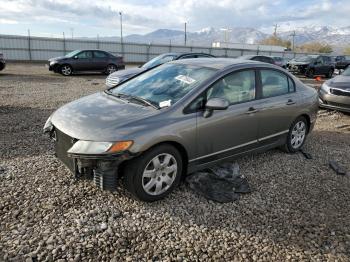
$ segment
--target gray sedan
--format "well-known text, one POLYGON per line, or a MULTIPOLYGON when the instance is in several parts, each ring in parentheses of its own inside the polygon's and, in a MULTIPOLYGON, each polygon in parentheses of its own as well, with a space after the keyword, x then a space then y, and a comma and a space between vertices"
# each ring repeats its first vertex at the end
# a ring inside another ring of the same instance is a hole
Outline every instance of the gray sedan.
POLYGON ((350 112, 350 66, 342 74, 335 77, 323 83, 319 91, 319 97, 320 107, 324 108, 333 109, 346 112, 350 112))
POLYGON ((318 96, 315 90, 302 84, 297 78, 279 67, 265 63, 232 59, 207 59, 180 60, 164 64, 126 81, 113 88, 74 101, 60 108, 50 116, 43 130, 49 133, 54 141, 57 155, 76 176, 92 176, 96 185, 103 189, 115 190, 118 177, 123 176, 126 188, 137 198, 144 201, 154 201, 165 197, 179 184, 181 176, 207 167, 222 161, 228 161, 245 154, 265 151, 272 148, 283 147, 285 151, 293 153, 300 150, 314 125, 318 108, 318 96))

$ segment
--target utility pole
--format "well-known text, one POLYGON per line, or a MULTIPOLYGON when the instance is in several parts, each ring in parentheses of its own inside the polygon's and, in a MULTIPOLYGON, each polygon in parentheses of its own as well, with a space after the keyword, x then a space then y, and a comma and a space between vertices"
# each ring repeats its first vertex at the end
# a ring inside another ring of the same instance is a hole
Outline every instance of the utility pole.
POLYGON ((184 40, 185 47, 187 43, 187 22, 185 22, 184 27, 185 31, 184 40))
POLYGON ((292 48, 294 49, 292 49, 294 53, 295 51, 295 35, 296 37, 295 29, 292 34, 289 36, 292 36, 292 48))
POLYGON ((123 35, 122 20, 122 12, 121 11, 119 12, 120 18, 120 41, 122 45, 123 43, 123 35))
POLYGON ((274 37, 277 37, 277 28, 279 27, 278 24, 275 24, 274 27, 274 37))

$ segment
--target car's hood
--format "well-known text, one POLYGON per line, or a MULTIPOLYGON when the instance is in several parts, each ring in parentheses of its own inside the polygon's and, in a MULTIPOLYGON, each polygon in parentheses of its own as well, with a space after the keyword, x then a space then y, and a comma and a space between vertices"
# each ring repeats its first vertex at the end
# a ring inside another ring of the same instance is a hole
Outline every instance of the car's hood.
POLYGON ((117 71, 109 75, 109 77, 117 77, 121 78, 130 77, 137 74, 142 72, 146 70, 147 69, 141 68, 131 68, 129 69, 128 69, 117 71))
POLYGON ((350 76, 346 76, 340 75, 333 78, 328 81, 327 82, 328 85, 332 87, 342 88, 349 89, 350 89, 350 76))
POLYGON ((127 102, 102 92, 100 92, 79 99, 65 105, 58 109, 51 117, 51 123, 61 131, 70 136, 81 140, 104 141, 117 141, 121 137, 127 140, 127 134, 124 132, 133 132, 135 128, 140 128, 135 125, 137 121, 159 113, 159 111, 151 107, 145 107, 141 105, 127 102), (123 129, 126 125, 128 127, 123 129))
POLYGON ((58 61, 68 59, 67 57, 63 56, 59 57, 51 58, 47 61, 51 61, 49 62, 54 61, 58 61))

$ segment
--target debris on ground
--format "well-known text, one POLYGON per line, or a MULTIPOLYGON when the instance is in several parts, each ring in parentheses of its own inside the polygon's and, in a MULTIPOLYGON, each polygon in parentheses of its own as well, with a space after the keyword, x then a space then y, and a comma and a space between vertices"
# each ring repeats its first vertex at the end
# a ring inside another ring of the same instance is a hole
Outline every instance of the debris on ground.
POLYGON ((197 172, 187 177, 186 180, 189 185, 191 189, 208 199, 222 203, 231 202, 239 199, 241 193, 250 193, 251 191, 250 187, 248 183, 247 179, 239 174, 239 168, 238 164, 225 163, 220 165, 197 172))
POLYGON ((350 172, 348 172, 341 166, 336 162, 337 161, 332 160, 330 162, 329 160, 329 165, 331 169, 332 169, 339 175, 345 175, 350 174, 350 172))
POLYGON ((306 159, 313 159, 312 155, 309 153, 308 153, 303 149, 300 150, 300 151, 304 156, 306 159))

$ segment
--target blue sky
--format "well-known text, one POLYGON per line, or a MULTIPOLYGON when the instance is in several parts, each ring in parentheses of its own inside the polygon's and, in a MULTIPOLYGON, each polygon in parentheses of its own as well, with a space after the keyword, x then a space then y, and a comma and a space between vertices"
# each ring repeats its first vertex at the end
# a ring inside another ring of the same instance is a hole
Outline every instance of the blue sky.
POLYGON ((223 0, 219 1, 211 0, 174 0, 170 1, 162 0, 49 0, 0 0, 0 34, 27 34, 27 29, 31 29, 31 34, 41 36, 62 36, 62 31, 69 37, 73 31, 74 36, 114 36, 119 35, 119 11, 123 12, 123 26, 125 35, 136 33, 143 34, 160 28, 175 29, 183 30, 183 22, 188 22, 188 31, 195 31, 208 27, 220 28, 237 27, 252 27, 267 32, 272 32, 273 24, 278 23, 280 32, 306 26, 324 26, 343 27, 350 26, 350 0, 307 0, 303 1, 297 0, 223 0))

